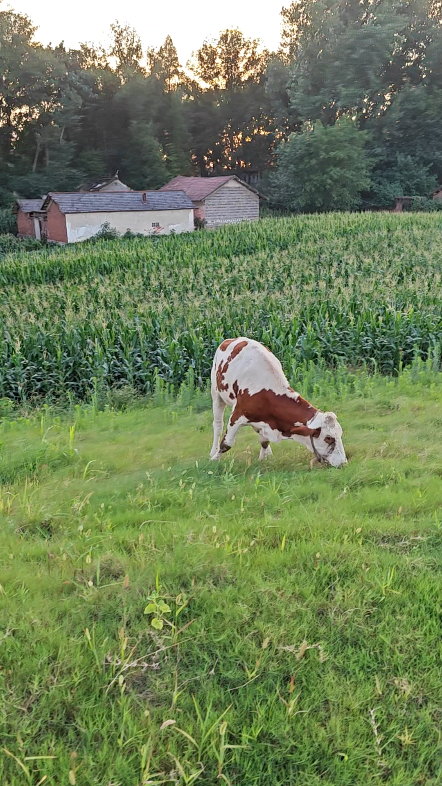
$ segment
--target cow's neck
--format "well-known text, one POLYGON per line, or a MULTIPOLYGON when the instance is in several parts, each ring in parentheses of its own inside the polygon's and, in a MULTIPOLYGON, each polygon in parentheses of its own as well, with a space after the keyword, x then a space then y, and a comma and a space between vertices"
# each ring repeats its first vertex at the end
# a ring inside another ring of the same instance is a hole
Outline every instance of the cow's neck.
POLYGON ((292 407, 295 424, 296 423, 306 424, 313 419, 319 410, 312 406, 309 402, 299 395, 297 399, 293 399, 290 395, 289 400, 293 403, 292 407))

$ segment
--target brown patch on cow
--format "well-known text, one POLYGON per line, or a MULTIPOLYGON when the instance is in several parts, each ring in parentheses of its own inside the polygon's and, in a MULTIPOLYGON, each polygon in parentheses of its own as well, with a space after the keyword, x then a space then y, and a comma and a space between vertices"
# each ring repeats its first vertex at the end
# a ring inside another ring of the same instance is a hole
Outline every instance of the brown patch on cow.
POLYGON ((229 398, 232 400, 236 399, 235 398, 234 392, 233 394, 232 391, 229 395, 229 398))
POLYGON ((295 435, 302 436, 306 437, 311 436, 316 438, 319 437, 321 430, 320 428, 312 429, 305 425, 295 426, 290 429, 289 434, 284 434, 284 436, 291 436, 295 435))
POLYGON ((221 351, 225 351, 231 343, 235 341, 237 339, 225 339, 221 344, 219 348, 221 351))
POLYGON ((249 390, 238 391, 236 405, 230 419, 231 426, 242 416, 246 418, 248 422, 264 422, 271 428, 280 432, 286 437, 297 435, 307 436, 316 434, 317 429, 311 429, 305 424, 312 419, 318 410, 301 397, 296 400, 287 394, 277 394, 270 390, 264 389, 250 396, 249 390))
POLYGON ((242 350, 249 343, 246 341, 242 341, 237 344, 232 350, 230 354, 227 362, 230 363, 242 350))
POLYGON ((237 397, 239 393, 239 387, 237 381, 235 380, 232 386, 235 397, 237 397))
POLYGON ((224 375, 227 369, 227 362, 223 368, 223 363, 221 362, 218 367, 216 374, 216 379, 217 389, 220 391, 225 391, 228 389, 228 385, 224 383, 224 375))
POLYGON ((299 405, 303 406, 305 408, 309 408, 313 410, 315 414, 318 410, 312 406, 309 402, 300 395, 299 394, 297 400, 296 398, 296 403, 299 405))
POLYGON ((260 443, 262 449, 266 450, 269 446, 269 441, 265 441, 260 443))
MULTIPOLYGON (((247 344, 247 341, 242 341, 237 344, 233 349, 224 364, 221 362, 218 368, 216 373, 216 377, 217 389, 220 391, 225 391, 228 389, 228 385, 224 383, 224 377, 227 372, 229 365, 234 358, 238 356, 238 355, 247 344)), ((234 339, 232 340, 227 340, 230 344, 234 339)))

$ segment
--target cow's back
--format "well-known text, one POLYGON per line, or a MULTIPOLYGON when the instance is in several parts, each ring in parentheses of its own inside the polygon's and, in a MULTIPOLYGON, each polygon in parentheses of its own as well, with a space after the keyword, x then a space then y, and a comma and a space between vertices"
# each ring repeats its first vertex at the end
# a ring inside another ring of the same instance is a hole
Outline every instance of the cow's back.
POLYGON ((271 390, 277 394, 286 393, 289 386, 280 362, 264 345, 252 339, 241 337, 233 339, 226 339, 218 348, 215 354, 211 375, 212 391, 216 390, 228 406, 234 406, 238 392, 247 390, 250 396, 262 390, 271 390))

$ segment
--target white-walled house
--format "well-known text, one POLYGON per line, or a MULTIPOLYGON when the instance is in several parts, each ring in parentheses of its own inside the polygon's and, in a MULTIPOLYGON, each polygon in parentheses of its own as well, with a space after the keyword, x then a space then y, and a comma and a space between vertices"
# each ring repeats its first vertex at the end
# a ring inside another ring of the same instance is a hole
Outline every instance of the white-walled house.
POLYGON ((96 235, 105 223, 122 234, 128 231, 149 236, 194 231, 194 205, 188 196, 182 191, 166 192, 152 191, 128 192, 86 192, 48 193, 41 207, 45 217, 45 232, 47 240, 62 243, 80 242, 96 235))

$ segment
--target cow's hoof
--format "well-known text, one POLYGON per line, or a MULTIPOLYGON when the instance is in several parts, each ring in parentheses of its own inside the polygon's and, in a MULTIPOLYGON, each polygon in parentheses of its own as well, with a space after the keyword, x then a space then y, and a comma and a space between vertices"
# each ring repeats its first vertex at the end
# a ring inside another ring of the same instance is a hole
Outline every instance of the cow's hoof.
POLYGON ((260 461, 264 460, 269 457, 273 455, 272 449, 269 445, 267 448, 262 448, 260 449, 259 458, 260 461))

